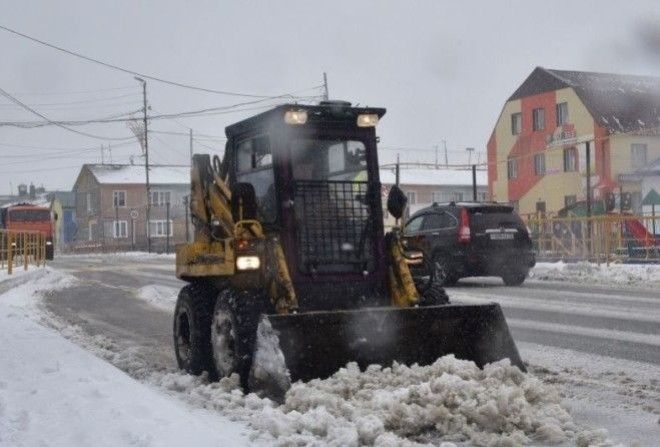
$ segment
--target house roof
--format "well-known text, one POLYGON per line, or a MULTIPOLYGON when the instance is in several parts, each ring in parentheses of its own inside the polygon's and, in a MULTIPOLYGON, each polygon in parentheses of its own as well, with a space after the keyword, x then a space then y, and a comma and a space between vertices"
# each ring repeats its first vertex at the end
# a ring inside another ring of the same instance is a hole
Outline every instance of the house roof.
MULTIPOLYGON (((400 184, 410 186, 415 185, 456 186, 472 186, 472 174, 471 170, 442 169, 400 169, 400 184)), ((380 179, 382 184, 395 184, 395 173, 393 169, 380 169, 380 179)), ((482 186, 487 186, 487 171, 477 171, 477 185, 482 186)))
MULTIPOLYGON (((145 184, 146 180, 145 165, 130 165, 86 164, 85 166, 92 174, 100 184, 145 184)), ((149 179, 151 185, 188 185, 190 182, 190 166, 172 166, 150 165, 149 170, 149 179)))
POLYGON ((660 126, 660 77, 574 71, 547 69, 538 66, 511 96, 509 101, 537 94, 572 87, 592 116, 598 123, 613 133, 624 132, 660 126))

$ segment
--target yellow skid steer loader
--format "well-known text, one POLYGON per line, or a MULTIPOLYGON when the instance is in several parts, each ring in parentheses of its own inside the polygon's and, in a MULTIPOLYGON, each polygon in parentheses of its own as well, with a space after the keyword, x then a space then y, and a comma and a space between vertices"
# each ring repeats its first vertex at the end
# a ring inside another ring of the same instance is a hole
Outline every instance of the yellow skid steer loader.
MULTIPOLYGON (((264 333, 269 334, 272 353, 265 363, 281 360, 292 381, 327 377, 353 360, 363 368, 374 363, 388 366, 391 362, 429 364, 447 353, 482 365, 505 358, 524 369, 499 305, 450 304, 441 286, 427 287, 419 294, 408 268, 398 227, 385 235, 383 224, 382 188, 379 177, 375 126, 386 109, 353 107, 347 102, 328 101, 315 105, 282 105, 225 128, 228 139, 223 159, 197 154, 192 158, 190 210, 195 230, 194 242, 176 247, 176 276, 189 283, 179 293, 174 320, 174 346, 179 367, 195 375, 205 371, 214 378, 239 373, 244 390, 257 387, 251 378, 264 333)), ((401 218, 407 201, 402 191, 394 185, 387 198, 387 209, 395 218, 401 218)), ((271 379, 261 374, 261 386, 267 390, 271 385, 262 383, 271 379)), ((280 392, 285 390, 289 379, 279 382, 280 392)))

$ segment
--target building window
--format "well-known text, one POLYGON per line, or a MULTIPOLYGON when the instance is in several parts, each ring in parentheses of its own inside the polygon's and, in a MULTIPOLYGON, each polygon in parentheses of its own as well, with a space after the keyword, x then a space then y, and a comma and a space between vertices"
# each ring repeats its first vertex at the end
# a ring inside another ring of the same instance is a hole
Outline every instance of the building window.
POLYGON ((507 175, 508 179, 513 179, 517 178, 518 174, 518 166, 517 159, 513 158, 509 158, 507 164, 507 175))
MULTIPOLYGON (((168 222, 165 220, 150 220, 149 231, 149 235, 152 237, 166 237, 168 234, 168 222)), ((169 236, 172 237, 173 235, 173 223, 171 219, 169 222, 169 236)))
POLYGON ((575 147, 571 147, 569 148, 565 148, 563 152, 563 156, 564 172, 572 172, 577 170, 577 152, 575 147))
POLYGON ((540 176, 546 175, 545 174, 545 156, 544 152, 539 154, 535 154, 534 157, 534 169, 535 175, 540 176))
POLYGON ((533 129, 534 131, 543 130, 545 127, 545 110, 542 108, 535 108, 537 109, 533 109, 532 113, 533 123, 533 129))
POLYGON ((412 205, 416 204, 416 192, 414 191, 407 191, 406 194, 408 201, 408 205, 412 205))
POLYGON ((440 191, 436 191, 432 193, 432 201, 436 203, 439 203, 448 201, 447 196, 444 192, 440 191))
POLYGON ((564 206, 567 207, 571 205, 576 203, 576 195, 567 195, 565 196, 564 197, 564 206))
POLYGON ((647 144, 631 144, 631 167, 637 169, 646 166, 647 162, 647 144))
POLYGON ((88 222, 88 241, 92 241, 93 239, 93 222, 89 221, 91 222, 88 222))
POLYGON ((556 104, 556 123, 557 127, 561 126, 568 123, 569 119, 568 112, 568 104, 565 102, 556 104))
POLYGON ((121 207, 125 207, 126 205, 126 191, 113 191, 113 206, 114 208, 121 207))
POLYGON ((451 200, 454 201, 458 202, 463 201, 463 192, 457 191, 452 191, 451 196, 451 200))
POLYGON ((113 238, 126 238, 128 237, 127 228, 127 221, 113 221, 113 238))
POLYGON ((520 113, 515 113, 511 115, 511 129, 512 135, 517 135, 521 133, 522 129, 522 114, 520 113))
POLYGON ((153 206, 164 206, 168 203, 172 204, 171 203, 171 195, 170 191, 151 191, 150 196, 150 204, 153 206))
POLYGON ((546 202, 544 201, 540 201, 536 203, 536 212, 539 213, 546 213, 546 202))
POLYGON ((93 211, 92 206, 91 193, 86 193, 86 208, 88 213, 94 212, 93 211))

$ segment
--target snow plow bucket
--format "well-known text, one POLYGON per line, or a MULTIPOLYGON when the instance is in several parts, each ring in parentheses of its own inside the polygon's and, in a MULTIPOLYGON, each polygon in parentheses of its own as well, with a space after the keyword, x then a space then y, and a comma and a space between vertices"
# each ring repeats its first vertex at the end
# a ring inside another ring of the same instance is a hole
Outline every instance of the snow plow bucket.
POLYGON ((367 308, 358 310, 324 311, 285 315, 271 315, 267 317, 279 337, 279 343, 292 381, 328 377, 350 362, 357 362, 362 370, 371 364, 389 365, 394 361, 408 365, 428 365, 444 355, 453 354, 458 358, 475 362, 479 366, 509 357, 512 364, 525 371, 524 367, 499 305, 495 303, 485 304, 451 304, 439 306, 404 308, 367 308))

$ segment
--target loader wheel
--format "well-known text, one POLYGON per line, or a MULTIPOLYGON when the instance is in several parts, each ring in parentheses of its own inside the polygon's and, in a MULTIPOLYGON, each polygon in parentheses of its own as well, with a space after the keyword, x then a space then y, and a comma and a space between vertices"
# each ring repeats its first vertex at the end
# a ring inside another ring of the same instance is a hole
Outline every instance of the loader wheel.
POLYGON ((182 369, 192 374, 199 375, 206 370, 211 378, 215 378, 216 372, 211 349, 211 322, 215 299, 213 290, 200 284, 189 284, 181 289, 177 301, 174 314, 174 341, 175 353, 178 365, 182 369))
POLYGON ((211 342, 213 362, 219 377, 228 377, 233 373, 237 373, 240 377, 241 386, 246 393, 249 391, 248 381, 256 342, 256 334, 260 315, 263 310, 261 305, 266 299, 256 292, 239 291, 229 288, 220 292, 216 302, 211 325, 211 342))

